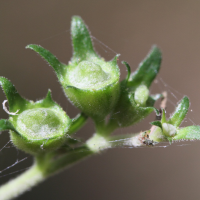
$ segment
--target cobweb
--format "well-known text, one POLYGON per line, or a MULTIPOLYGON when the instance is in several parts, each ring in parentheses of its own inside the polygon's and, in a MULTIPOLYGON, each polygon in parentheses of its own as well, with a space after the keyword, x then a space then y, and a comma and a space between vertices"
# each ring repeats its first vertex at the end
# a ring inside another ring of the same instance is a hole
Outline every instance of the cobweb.
MULTIPOLYGON (((12 178, 17 174, 27 169, 31 166, 32 162, 32 157, 16 149, 9 138, 7 130, 6 132, 0 133, 0 185, 5 182, 12 178)), ((166 90, 168 94, 167 103, 167 113, 169 118, 169 114, 173 112, 177 104, 182 98, 184 95, 175 89, 167 83, 158 75, 152 86, 150 90, 151 94, 160 93, 166 90)), ((92 36, 93 41, 95 48, 99 54, 107 60, 111 60, 118 53, 110 47, 106 45, 101 41, 96 38, 97 37, 92 36)), ((65 30, 49 37, 42 39, 37 42, 45 46, 46 42, 49 42, 54 39, 62 35, 66 36, 70 38, 70 33, 69 35, 70 30, 65 30)), ((190 109, 187 116, 181 126, 196 125, 196 123, 192 116, 194 112, 190 105, 190 109)), ((125 129, 119 129, 118 134, 132 133, 132 127, 125 129)), ((159 147, 165 148, 172 144, 166 143, 161 143, 163 144, 156 145, 152 148, 161 148, 159 147)), ((190 145, 190 142, 178 142, 172 145, 181 146, 190 145)), ((121 145, 116 145, 116 148, 134 148, 136 147, 121 145)), ((154 114, 144 122, 149 125, 149 120, 154 120, 156 114, 154 114)), ((120 70, 124 71, 125 67, 119 62, 120 70)), ((136 130, 142 129, 140 125, 136 125, 136 130)), ((114 143, 118 143, 120 141, 118 140, 110 142, 114 143)), ((159 108, 159 102, 154 106, 159 108)), ((132 72, 137 68, 135 66, 134 70, 132 67, 132 72)), ((150 126, 147 126, 146 129, 150 129, 150 126)), ((138 148, 144 148, 143 146, 138 148)))

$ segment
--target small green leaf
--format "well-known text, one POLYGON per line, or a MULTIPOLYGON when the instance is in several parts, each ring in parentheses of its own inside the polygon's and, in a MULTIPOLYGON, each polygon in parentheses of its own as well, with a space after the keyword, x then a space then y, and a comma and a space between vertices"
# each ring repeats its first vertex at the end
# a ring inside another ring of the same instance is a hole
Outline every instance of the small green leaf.
POLYGON ((162 123, 159 121, 154 121, 149 124, 154 125, 160 127, 162 130, 162 123))
POLYGON ((179 126, 185 117, 188 111, 189 107, 189 100, 187 96, 185 96, 178 105, 176 109, 171 118, 170 118, 168 123, 169 123, 177 127, 179 126))
POLYGON ((200 140, 200 126, 190 126, 182 128, 178 130, 177 129, 177 134, 174 138, 173 136, 173 140, 200 140))
POLYGON ((148 55, 144 60, 144 61, 140 63, 139 68, 132 74, 130 78, 129 85, 131 87, 136 87, 141 84, 143 84, 147 86, 148 87, 150 87, 151 84, 154 79, 158 73, 160 68, 162 56, 161 58, 161 51, 155 46, 153 46, 152 49, 148 55))
POLYGON ((63 79, 63 76, 65 69, 64 63, 63 65, 50 51, 49 51, 45 49, 39 45, 38 45, 31 44, 25 47, 28 49, 30 49, 36 52, 37 53, 48 62, 50 66, 52 66, 55 71, 58 78, 62 83, 63 79))
POLYGON ((92 42, 89 31, 87 27, 83 21, 79 16, 74 16, 72 19, 71 28, 71 32, 73 47, 73 55, 72 62, 74 62, 78 63, 83 60, 87 60, 88 57, 94 56, 98 57, 95 51, 94 50, 92 42))
POLYGON ((29 103, 29 102, 20 96, 18 92, 14 86, 9 80, 4 77, 0 77, 0 85, 2 88, 8 100, 9 106, 9 112, 16 112, 18 109, 20 113, 24 108, 27 103, 29 103))

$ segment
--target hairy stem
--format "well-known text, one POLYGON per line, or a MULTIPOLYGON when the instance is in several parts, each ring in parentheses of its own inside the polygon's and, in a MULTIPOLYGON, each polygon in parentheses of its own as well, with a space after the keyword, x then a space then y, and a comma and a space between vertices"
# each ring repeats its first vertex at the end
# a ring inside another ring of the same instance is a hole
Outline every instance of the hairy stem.
POLYGON ((34 186, 41 182, 46 178, 41 170, 37 165, 38 164, 34 164, 32 167, 22 174, 16 178, 10 181, 4 185, 0 187, 0 200, 8 200, 16 197, 20 195, 34 186))
POLYGON ((124 139, 132 138, 138 140, 137 135, 133 134, 122 136, 116 136, 108 138, 107 137, 99 136, 98 134, 94 134, 94 136, 89 139, 84 146, 75 149, 67 153, 61 155, 51 154, 37 157, 32 167, 25 172, 20 175, 16 178, 10 181, 4 185, 0 187, 0 200, 8 200, 17 197, 43 181, 50 176, 54 175, 54 174, 59 172, 64 169, 72 166, 78 162, 96 153, 98 153, 105 149, 111 148, 116 146, 116 144, 124 144, 124 139), (102 138, 99 142, 99 137, 102 138), (93 144, 97 147, 93 147, 92 143, 93 144))

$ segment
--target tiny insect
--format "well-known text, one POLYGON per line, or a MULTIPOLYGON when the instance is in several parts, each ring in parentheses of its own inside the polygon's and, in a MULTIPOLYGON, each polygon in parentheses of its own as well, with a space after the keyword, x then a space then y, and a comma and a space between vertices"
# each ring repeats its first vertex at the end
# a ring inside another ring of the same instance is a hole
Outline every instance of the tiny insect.
POLYGON ((149 136, 150 130, 146 131, 142 133, 142 138, 143 144, 146 144, 146 146, 154 146, 155 142, 152 140, 150 140, 149 136))

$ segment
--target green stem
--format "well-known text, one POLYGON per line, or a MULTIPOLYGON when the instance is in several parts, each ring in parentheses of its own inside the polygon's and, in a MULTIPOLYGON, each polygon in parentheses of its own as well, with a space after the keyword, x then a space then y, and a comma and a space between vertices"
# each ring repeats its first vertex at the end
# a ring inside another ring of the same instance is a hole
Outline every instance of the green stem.
POLYGON ((8 200, 16 197, 20 195, 34 186, 41 182, 45 179, 45 177, 43 173, 39 167, 38 168, 37 164, 34 164, 32 167, 22 174, 16 178, 10 181, 4 185, 0 187, 0 200, 8 200))
POLYGON ((63 155, 58 158, 48 165, 48 166, 45 171, 45 174, 49 176, 59 172, 60 171, 69 167, 70 167, 78 162, 79 162, 89 156, 93 154, 94 153, 85 146, 84 146, 73 150, 69 153, 63 155))
POLYGON ((68 135, 71 135, 77 131, 83 126, 84 126, 88 118, 84 113, 82 113, 78 114, 73 120, 72 118, 72 123, 68 132, 68 135))
POLYGON ((57 155, 54 153, 46 155, 42 155, 37 157, 35 162, 32 167, 22 174, 0 187, 0 200, 8 200, 16 197, 43 181, 47 178, 64 169, 72 166, 78 162, 88 157, 105 149, 110 148, 116 146, 116 142, 119 144, 124 142, 119 140, 136 136, 132 134, 123 136, 114 136, 109 138, 101 136, 95 133, 91 139, 86 142, 86 145, 75 149, 63 155, 57 155), (94 144, 99 145, 96 149, 91 146, 94 144), (114 140, 118 140, 113 143, 114 140))
POLYGON ((51 156, 56 154, 52 154, 37 157, 35 162, 32 167, 22 174, 20 175, 16 178, 10 181, 4 185, 0 187, 0 200, 8 200, 16 197, 22 194, 26 191, 29 190, 36 185, 43 181, 48 177, 53 175, 53 174, 57 173, 67 167, 70 167, 88 156, 93 154, 93 152, 88 149, 88 148, 84 146, 79 148, 78 148, 73 151, 61 156, 56 159, 51 156))

